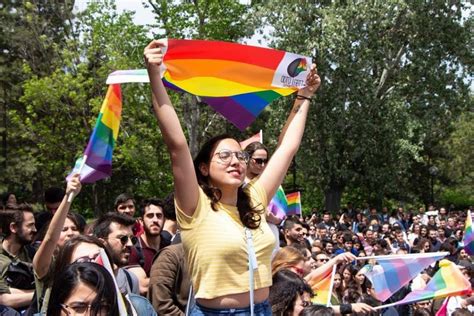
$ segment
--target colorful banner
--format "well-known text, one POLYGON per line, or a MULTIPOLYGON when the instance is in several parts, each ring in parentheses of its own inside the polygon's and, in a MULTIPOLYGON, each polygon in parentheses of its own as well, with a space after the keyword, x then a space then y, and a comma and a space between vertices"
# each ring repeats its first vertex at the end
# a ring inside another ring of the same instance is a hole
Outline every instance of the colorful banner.
POLYGON ((412 254, 398 256, 381 256, 376 260, 378 264, 376 265, 367 265, 362 268, 362 273, 372 282, 375 292, 375 296, 379 301, 384 302, 402 287, 407 284, 428 266, 445 257, 449 253, 445 252, 434 253, 412 254))
POLYGON ((287 215, 301 215, 302 211, 301 202, 301 197, 300 192, 294 192, 286 195, 286 196, 288 203, 287 215))
POLYGON ((284 219, 287 215, 288 203, 285 193, 281 185, 280 185, 275 195, 270 202, 268 206, 268 208, 273 215, 280 219, 284 219))
MULTIPOLYGON (((311 58, 300 55, 272 49, 219 41, 187 40, 166 39, 166 46, 162 48, 164 55, 161 71, 164 84, 170 88, 195 95, 225 117, 238 128, 242 130, 249 126, 269 103, 279 98, 293 93, 303 87, 312 62, 311 58)), ((149 78, 144 69, 134 70, 117 71, 109 75, 106 83, 149 82, 149 78)))
POLYGON ((315 277, 308 281, 308 283, 312 289, 314 294, 315 294, 311 300, 313 304, 318 304, 327 306, 331 306, 330 305, 332 290, 332 286, 337 265, 334 265, 332 270, 328 270, 326 274, 323 274, 315 277))
POLYGON ((472 223, 472 219, 470 210, 468 210, 465 225, 465 231, 463 237, 463 243, 465 251, 470 255, 474 255, 474 235, 472 223))
POLYGON ((442 259, 439 264, 440 269, 435 273, 424 289, 419 290, 415 290, 409 293, 405 298, 398 302, 380 306, 378 306, 374 309, 379 309, 390 306, 414 303, 420 301, 428 300, 450 296, 469 295, 472 291, 470 282, 462 273, 453 262, 445 259, 442 259))
POLYGON ((75 173, 80 173, 81 183, 91 183, 110 176, 112 171, 112 155, 118 135, 122 109, 122 104, 121 87, 117 84, 109 85, 107 93, 103 103, 93 131, 86 148, 82 157, 77 160, 72 172, 67 179, 69 180, 70 176, 75 173))

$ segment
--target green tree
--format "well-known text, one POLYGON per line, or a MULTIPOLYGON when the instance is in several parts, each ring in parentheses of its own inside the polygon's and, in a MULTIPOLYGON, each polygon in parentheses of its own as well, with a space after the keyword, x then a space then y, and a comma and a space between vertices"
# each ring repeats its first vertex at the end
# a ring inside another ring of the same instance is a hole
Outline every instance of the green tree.
MULTIPOLYGON (((82 154, 90 135, 106 92, 105 80, 108 74, 117 69, 143 68, 142 51, 144 44, 148 41, 144 27, 135 25, 132 20, 132 12, 117 13, 113 2, 91 3, 86 10, 79 14, 67 42, 67 46, 59 51, 60 58, 54 60, 54 71, 49 76, 34 76, 30 67, 26 67, 25 71, 33 77, 24 83, 24 94, 21 99, 27 113, 9 112, 15 127, 22 135, 16 140, 21 143, 31 140, 34 146, 18 154, 31 169, 29 173, 24 172, 21 176, 41 183, 40 187, 34 189, 39 192, 51 185, 63 186, 65 174, 70 171, 75 159, 82 154)), ((168 162, 162 154, 162 142, 150 111, 149 87, 140 85, 123 85, 123 106, 121 128, 113 159, 113 174, 110 180, 100 181, 84 188, 84 193, 79 196, 85 209, 93 209, 97 214, 111 209, 112 201, 118 193, 129 191, 139 196, 146 195, 163 195, 170 191, 170 183, 168 174, 162 171, 168 162)))
POLYGON ((29 156, 33 155, 34 145, 31 141, 18 142, 22 136, 15 126, 14 119, 9 114, 12 110, 22 116, 25 112, 25 107, 18 101, 23 92, 21 83, 34 75, 50 75, 54 68, 53 63, 59 56, 58 51, 65 45, 67 37, 71 30, 71 25, 73 1, 50 2, 38 1, 16 1, 6 0, 0 6, 0 27, 2 35, 0 39, 0 45, 2 52, 0 56, 0 80, 1 84, 0 95, 0 133, 2 140, 0 162, 3 179, 0 183, 0 192, 7 189, 13 190, 18 193, 32 187, 29 178, 34 167, 29 162, 29 156), (25 66, 31 71, 28 72, 22 71, 25 66))
POLYGON ((317 191, 324 193, 325 208, 334 211, 338 210, 343 192, 356 190, 373 204, 380 206, 384 197, 402 200, 415 197, 426 201, 427 197, 413 187, 422 188, 423 192, 429 192, 423 186, 430 183, 426 173, 435 154, 434 147, 450 133, 450 122, 466 109, 469 85, 466 81, 472 62, 472 43, 469 30, 472 17, 463 22, 462 13, 464 9, 463 4, 414 2, 394 0, 378 2, 278 1, 268 1, 261 6, 257 18, 266 20, 271 28, 272 45, 282 49, 307 54, 317 51, 316 61, 323 80, 322 86, 314 102, 303 145, 296 160, 304 178, 305 197, 319 196, 317 191), (416 168, 421 176, 416 177, 416 168))

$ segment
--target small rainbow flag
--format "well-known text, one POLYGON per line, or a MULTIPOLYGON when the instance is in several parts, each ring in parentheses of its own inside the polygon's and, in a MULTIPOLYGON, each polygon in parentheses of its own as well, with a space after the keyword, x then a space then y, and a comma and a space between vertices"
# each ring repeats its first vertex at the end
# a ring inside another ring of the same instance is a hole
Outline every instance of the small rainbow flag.
POLYGON ((472 293, 470 281, 464 277, 462 273, 453 262, 444 259, 439 262, 439 269, 428 283, 424 289, 419 290, 415 290, 408 294, 405 298, 398 302, 376 307, 377 310, 385 307, 412 303, 420 301, 428 300, 450 296, 466 295, 472 293))
POLYGON ((283 189, 281 185, 280 185, 276 193, 270 202, 268 206, 268 208, 272 214, 281 219, 285 218, 287 214, 288 204, 287 198, 283 189))
POLYGON ((328 269, 325 273, 314 277, 307 282, 311 287, 314 293, 315 294, 311 300, 313 304, 317 304, 322 305, 329 306, 331 298, 333 281, 336 270, 336 265, 334 265, 332 269, 328 269))
POLYGON ((91 183, 110 176, 112 171, 112 154, 118 135, 120 124, 122 105, 121 86, 118 84, 109 85, 107 93, 103 103, 93 131, 86 148, 82 157, 77 160, 74 169, 68 177, 68 180, 73 173, 81 172, 81 183, 91 183))
MULTIPOLYGON (((312 62, 311 58, 287 52, 266 48, 219 41, 189 40, 166 39, 166 45, 162 49, 164 57, 161 69, 162 77, 165 85, 175 90, 194 94, 225 117, 238 128, 242 130, 251 124, 263 109, 271 102, 282 96, 286 96, 293 93, 305 85, 305 80, 312 62)), ((150 82, 145 69, 135 70, 116 71, 108 76, 107 83, 143 82, 150 82)))
POLYGON ((302 208, 301 205, 301 199, 300 192, 294 192, 286 195, 286 196, 288 203, 287 215, 301 215, 302 208))
POLYGON ((472 219, 470 210, 468 210, 465 225, 465 230, 463 238, 463 242, 465 251, 470 255, 474 255, 474 234, 473 230, 472 219))
POLYGON ((380 256, 375 257, 378 264, 376 265, 367 265, 362 268, 361 271, 372 283, 375 291, 375 296, 379 301, 384 302, 402 287, 407 284, 428 266, 449 254, 446 252, 437 252, 439 253, 420 254, 416 254, 380 256))

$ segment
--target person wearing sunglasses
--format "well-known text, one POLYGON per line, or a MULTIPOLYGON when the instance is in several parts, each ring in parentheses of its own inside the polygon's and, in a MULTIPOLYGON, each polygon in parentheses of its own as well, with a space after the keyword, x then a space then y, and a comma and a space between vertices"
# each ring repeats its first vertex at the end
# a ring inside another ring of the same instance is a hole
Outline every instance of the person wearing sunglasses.
POLYGON ((139 279, 146 278, 146 274, 140 266, 139 268, 144 272, 138 275, 134 268, 133 274, 124 269, 128 265, 132 246, 137 243, 137 238, 133 234, 132 228, 136 221, 130 216, 113 212, 108 212, 98 219, 93 230, 93 235, 101 240, 110 254, 112 261, 111 263, 118 267, 117 274, 117 280, 119 284, 120 291, 123 293, 131 293, 140 294, 141 291, 146 291, 148 284, 139 283, 139 279), (129 276, 133 281, 128 283, 129 276), (145 289, 140 289, 142 287, 145 289))
MULTIPOLYGON (((245 182, 248 183, 257 179, 261 175, 265 168, 268 162, 268 150, 262 143, 258 142, 252 142, 245 147, 245 151, 249 157, 249 161, 247 167, 246 177, 245 182)), ((280 236, 278 224, 279 226, 284 218, 277 218, 269 209, 267 209, 266 220, 275 237, 275 244, 273 252, 273 256, 277 252, 280 247, 280 236)))
POLYGON ((166 45, 165 40, 152 40, 143 52, 152 90, 153 110, 165 143, 170 154, 173 174, 177 218, 181 231, 182 242, 185 250, 197 304, 190 310, 190 315, 203 314, 203 309, 219 313, 236 309, 245 314, 254 308, 256 315, 271 315, 268 298, 271 276, 270 261, 275 240, 265 218, 266 207, 284 178, 290 164, 300 145, 306 122, 311 98, 320 85, 320 79, 316 71, 316 66, 312 65, 306 80, 307 86, 299 90, 297 98, 281 135, 279 144, 271 160, 255 182, 251 182, 243 188, 249 157, 237 140, 227 135, 216 136, 205 143, 193 161, 190 149, 179 119, 161 79, 160 70, 163 60, 163 49, 166 45), (254 273, 254 306, 250 307, 249 274, 249 255, 247 243, 251 236, 255 256, 251 255, 251 262, 257 264, 254 273))

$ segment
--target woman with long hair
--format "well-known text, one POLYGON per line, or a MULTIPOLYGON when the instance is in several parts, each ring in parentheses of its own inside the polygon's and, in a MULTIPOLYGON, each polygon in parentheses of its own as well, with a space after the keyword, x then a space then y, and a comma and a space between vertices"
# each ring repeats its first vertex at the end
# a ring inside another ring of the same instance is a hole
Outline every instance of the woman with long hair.
POLYGON ((191 315, 235 311, 248 314, 253 307, 256 315, 270 315, 271 311, 268 302, 269 288, 272 282, 270 261, 275 239, 265 219, 265 210, 269 201, 274 195, 278 187, 282 182, 289 166, 300 145, 310 104, 310 100, 320 84, 320 79, 316 72, 316 66, 312 65, 306 81, 307 87, 300 89, 297 98, 279 139, 279 144, 267 166, 257 179, 243 187, 249 158, 247 153, 242 150, 238 141, 226 135, 217 136, 205 143, 193 161, 181 124, 161 79, 160 70, 164 55, 162 49, 166 44, 161 40, 154 40, 144 49, 144 55, 150 80, 154 112, 165 143, 170 154, 174 181, 174 188, 177 219, 181 229, 181 235, 187 261, 190 271, 196 303, 191 311, 191 315), (254 306, 252 306, 249 288, 249 262, 257 268, 253 270, 254 306))
POLYGON ((112 275, 102 266, 94 263, 75 263, 68 266, 54 277, 50 300, 47 312, 48 316, 71 315, 111 316, 119 316, 116 291, 112 275))

